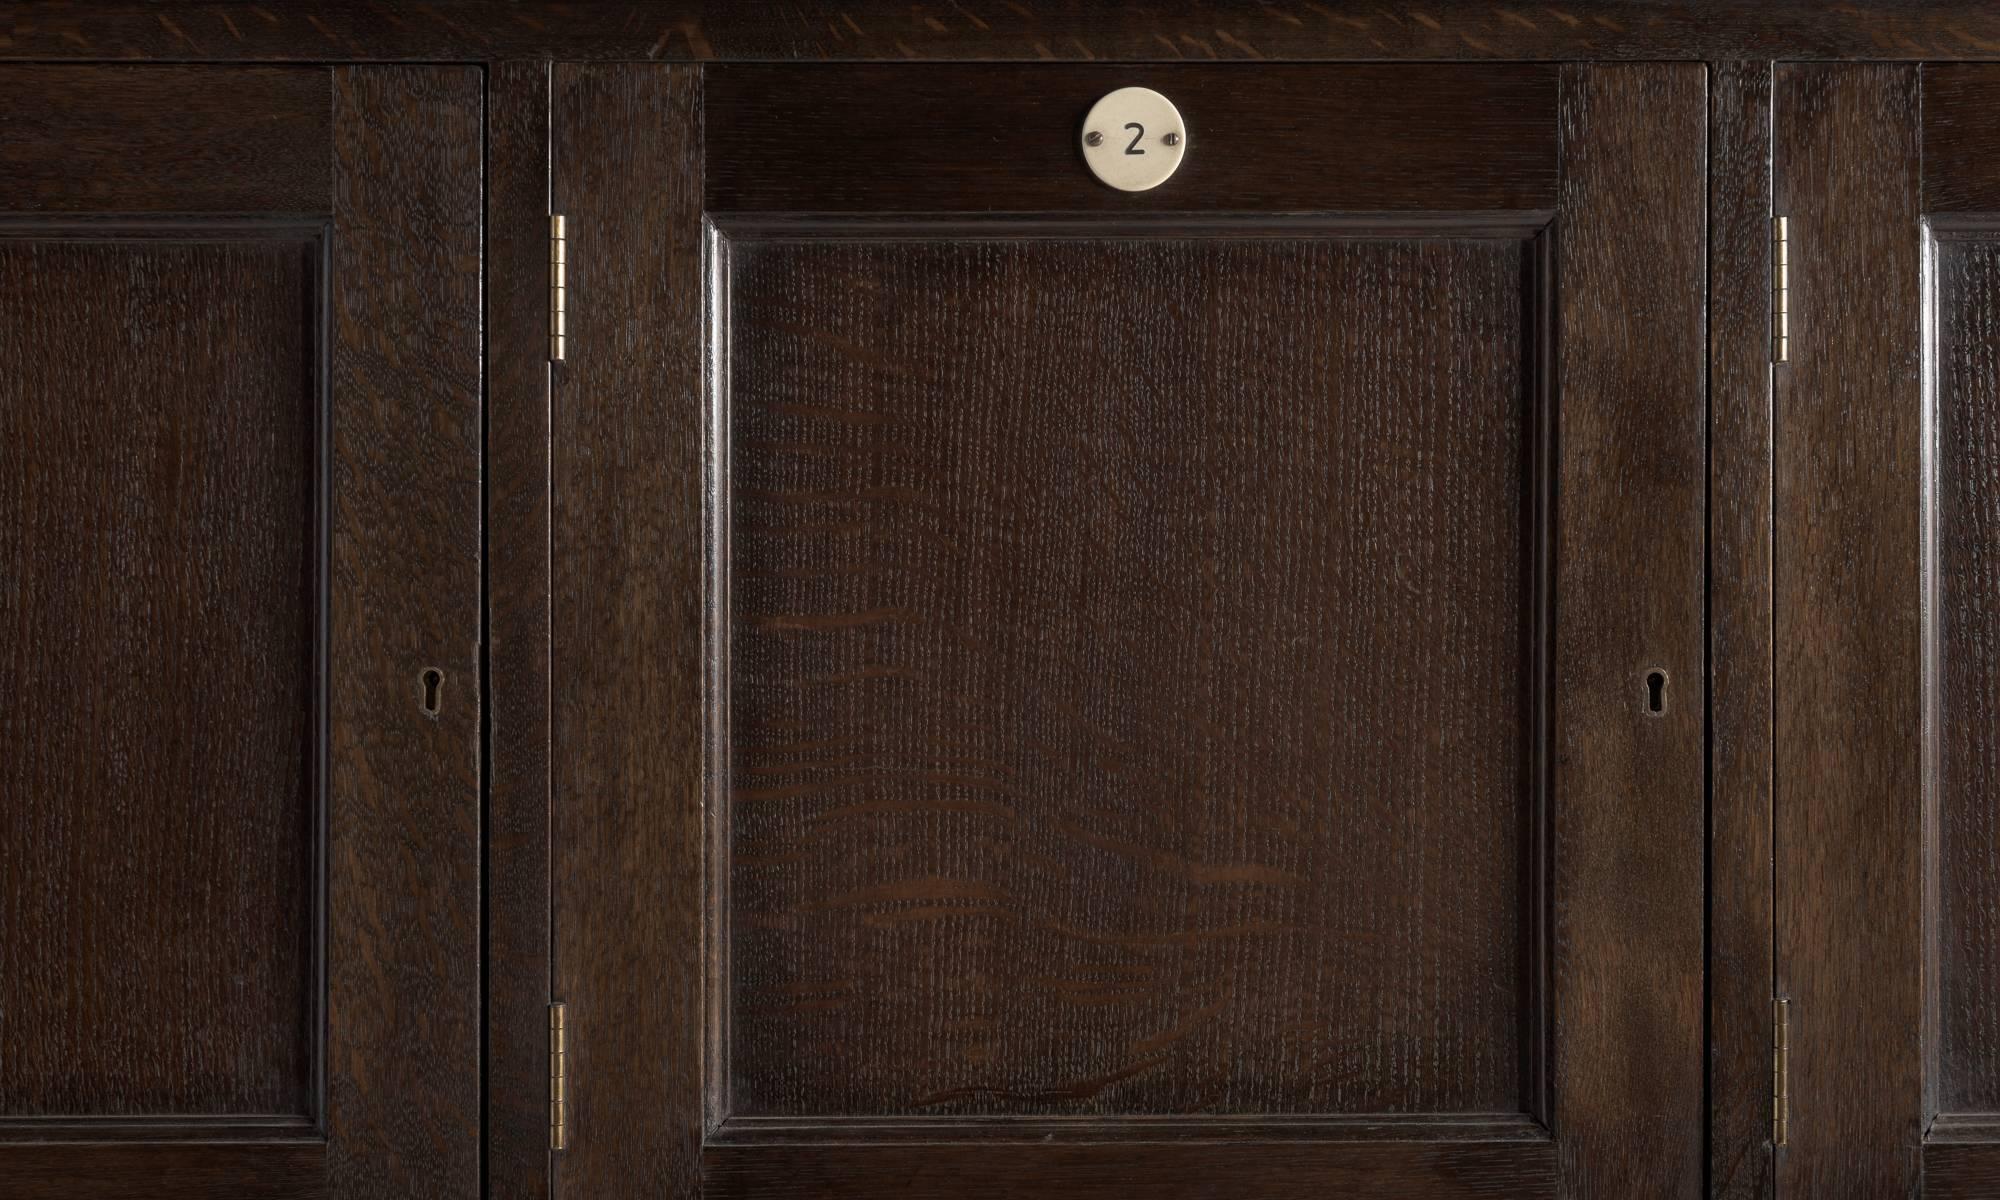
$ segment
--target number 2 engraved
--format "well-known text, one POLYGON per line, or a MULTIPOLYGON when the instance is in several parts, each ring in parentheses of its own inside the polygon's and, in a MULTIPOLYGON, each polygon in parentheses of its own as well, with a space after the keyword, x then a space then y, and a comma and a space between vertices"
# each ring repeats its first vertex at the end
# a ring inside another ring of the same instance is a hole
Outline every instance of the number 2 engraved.
POLYGON ((1142 155, 1147 152, 1142 148, 1138 148, 1138 144, 1144 136, 1145 131, 1143 125, 1135 122, 1125 124, 1123 128, 1136 131, 1133 138, 1124 151, 1125 155, 1142 155))

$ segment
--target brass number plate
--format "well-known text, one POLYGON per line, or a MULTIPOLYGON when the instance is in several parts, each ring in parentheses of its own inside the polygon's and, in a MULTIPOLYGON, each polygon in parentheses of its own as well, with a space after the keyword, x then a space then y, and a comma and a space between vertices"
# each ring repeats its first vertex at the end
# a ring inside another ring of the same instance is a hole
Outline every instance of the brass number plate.
POLYGON ((1174 174, 1188 150, 1188 132, 1177 109, 1165 96, 1146 87, 1123 87, 1104 96, 1092 107, 1082 127, 1081 142, 1084 160, 1099 180, 1115 189, 1131 192, 1146 191, 1163 184, 1174 174))

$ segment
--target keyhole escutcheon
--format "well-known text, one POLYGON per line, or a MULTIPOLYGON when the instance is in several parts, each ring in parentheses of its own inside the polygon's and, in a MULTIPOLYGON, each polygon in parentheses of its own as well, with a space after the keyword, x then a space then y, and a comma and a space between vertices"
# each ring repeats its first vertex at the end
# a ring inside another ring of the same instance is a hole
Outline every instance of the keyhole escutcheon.
POLYGON ((1653 716, 1663 715, 1666 707, 1666 689, 1668 681, 1668 673, 1662 668, 1652 668, 1645 673, 1645 704, 1647 714, 1653 716))
POLYGON ((423 711, 426 716, 435 719, 439 715, 441 707, 441 690, 445 675, 439 668, 426 668, 421 674, 422 694, 421 702, 423 711))

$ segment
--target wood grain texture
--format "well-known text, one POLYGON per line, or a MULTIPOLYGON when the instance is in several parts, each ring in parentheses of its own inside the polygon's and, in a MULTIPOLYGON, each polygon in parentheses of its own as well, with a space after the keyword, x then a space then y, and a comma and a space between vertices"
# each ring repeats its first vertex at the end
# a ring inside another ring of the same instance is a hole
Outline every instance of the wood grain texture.
POLYGON ((1705 406, 1704 258, 1706 78, 1701 66, 1565 66, 1562 102, 1563 188, 1558 213, 1560 475, 1557 479, 1554 868, 1555 986, 1554 1118, 1566 1197, 1688 1197, 1702 1189, 1704 822, 1703 746, 1705 406), (1670 677, 1664 713, 1647 713, 1645 675, 1658 668, 1670 677))
POLYGON ((1938 745, 1935 941, 1938 1016, 1934 1102, 1943 1113, 2000 1111, 2000 866, 2000 702, 2000 517, 2000 490, 1993 485, 2000 459, 2000 246, 1998 233, 1940 238, 1935 248, 1938 327, 1936 414, 1936 512, 1938 745))
POLYGON ((557 1157, 557 1184, 563 1196, 699 1195, 703 1106, 704 862, 702 805, 704 758, 703 610, 705 545, 704 334, 699 77, 694 68, 557 66, 553 81, 555 206, 569 217, 571 323, 567 361, 555 376, 554 478, 555 996, 568 1004, 572 1147, 557 1157))
POLYGON ((309 230, 269 237, 189 228, 186 241, 0 239, 0 494, 0 608, 7 630, 0 644, 0 796, 0 1115, 318 1114, 317 888, 319 718, 317 710, 318 240, 309 230))
POLYGON ((1777 665, 1775 817, 1779 988, 1792 999, 1790 1145, 1777 1162, 1782 1194, 1902 1196, 1916 1188, 1923 1107, 1921 629, 1920 531, 1923 475, 1919 265, 1918 80, 1913 67, 1786 65, 1777 70, 1774 105, 1777 212, 1788 214, 1791 238, 1791 363, 1779 370, 1775 394, 1774 557, 1777 665))
POLYGON ((1289 4, 1218 0, 1174 10, 1051 0, 978 0, 912 5, 895 0, 809 0, 748 4, 732 0, 443 0, 416 7, 384 0, 342 0, 258 6, 190 0, 78 4, 71 0, 12 0, 0 13, 0 58, 89 60, 135 58, 238 61, 374 59, 416 61, 494 58, 738 60, 1161 60, 1671 59, 1676 58, 1991 59, 2000 43, 2000 14, 1982 0, 1911 4, 1904 0, 1855 0, 1835 6, 1816 0, 1584 0, 1528 5, 1499 0, 1467 0, 1421 7, 1360 0, 1289 4))
POLYGON ((729 249, 731 708, 731 1112, 752 1114, 1520 1111, 1529 665, 1527 251, 1522 241, 1098 241, 738 243, 729 249))
POLYGON ((0 71, 0 211, 79 214, 147 212, 324 214, 329 198, 329 74, 324 68, 284 67, 232 69, 159 66, 90 67, 10 64, 0 71))
POLYGON ((333 72, 334 231, 330 857, 329 1186, 340 1199, 477 1196, 480 1185, 480 536, 482 79, 473 68, 353 67, 333 72), (438 712, 426 713, 421 676, 429 668, 444 672, 438 712))
POLYGON ((62 1143, 11 1145, 0 1150, 0 1184, 9 1200, 208 1200, 225 1195, 233 1200, 321 1200, 325 1195, 325 1143, 317 1140, 260 1144, 204 1144, 75 1145, 62 1143))
POLYGON ((488 803, 487 949, 489 979, 486 1014, 488 1195, 494 1200, 543 1200, 549 1195, 547 1012, 551 988, 550 759, 550 495, 551 415, 547 356, 549 224, 549 70, 546 63, 503 63, 490 68, 487 79, 487 527, 487 572, 490 777, 488 803))
POLYGON ((2000 1193, 2000 1118, 1989 1112, 1980 1114, 1939 1114, 1928 1132, 1923 1150, 1923 1195, 1926 1200, 1982 1200, 2000 1193))
POLYGON ((805 70, 779 65, 723 65, 708 70, 708 203, 714 212, 1055 212, 1520 210, 1552 208, 1556 188, 1555 68, 1546 64, 1265 66, 1253 74, 1220 66, 886 65, 805 70), (1077 143, 1083 120, 1099 97, 1122 86, 1150 86, 1171 98, 1187 124, 1187 155, 1173 179, 1151 192, 1126 194, 1100 184, 1083 163, 1077 143))
POLYGON ((889 1191, 908 1200, 1016 1200, 1024 1195, 1080 1200, 1121 1200, 1134 1196, 1224 1196, 1255 1200, 1316 1200, 1333 1195, 1402 1200, 1553 1200, 1556 1157, 1549 1142, 1532 1143, 1413 1145, 1407 1143, 1077 1146, 953 1146, 708 1149, 707 1200, 873 1200, 889 1191))
POLYGON ((1770 304, 1769 137, 1772 68, 1762 62, 1730 62, 1711 69, 1709 123, 1709 261, 1729 266, 1709 271, 1709 685, 1710 689, 1709 950, 1709 1027, 1710 1171, 1712 1200, 1770 1200, 1774 1183, 1771 1158, 1771 1071, 1773 975, 1771 773, 1772 666, 1770 304))
POLYGON ((1930 64, 1921 68, 1923 208, 1927 213, 2000 212, 2000 72, 1986 64, 1930 64))

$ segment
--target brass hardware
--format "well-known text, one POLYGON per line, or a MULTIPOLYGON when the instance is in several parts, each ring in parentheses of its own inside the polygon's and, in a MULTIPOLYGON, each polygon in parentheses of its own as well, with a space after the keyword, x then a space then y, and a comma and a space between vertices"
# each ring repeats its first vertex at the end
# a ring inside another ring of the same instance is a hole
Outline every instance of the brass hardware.
POLYGON ((1773 218, 1772 262, 1772 362, 1785 364, 1789 358, 1789 273, 1788 250, 1788 217, 1778 216, 1773 218))
POLYGON ((550 360, 559 362, 565 359, 566 339, 566 218, 558 214, 550 217, 550 360))
POLYGON ((1774 1055, 1772 1140, 1774 1147, 1784 1147, 1787 1143, 1789 1116, 1789 999, 1774 999, 1774 1055))
POLYGON ((550 1005, 549 1014, 550 1122, 550 1149, 558 1151, 566 1149, 566 1129, 567 1107, 565 1004, 559 1002, 550 1005))

